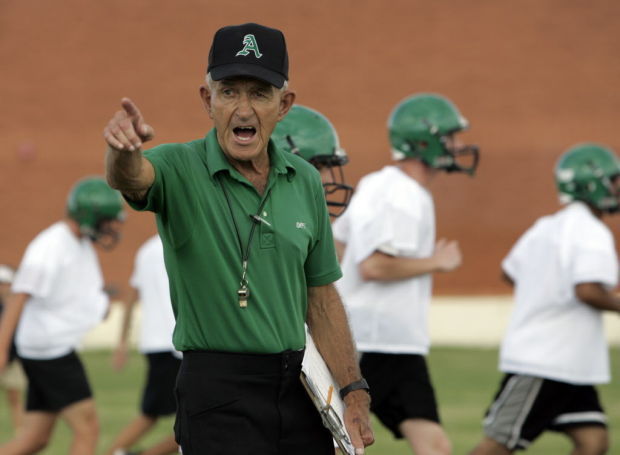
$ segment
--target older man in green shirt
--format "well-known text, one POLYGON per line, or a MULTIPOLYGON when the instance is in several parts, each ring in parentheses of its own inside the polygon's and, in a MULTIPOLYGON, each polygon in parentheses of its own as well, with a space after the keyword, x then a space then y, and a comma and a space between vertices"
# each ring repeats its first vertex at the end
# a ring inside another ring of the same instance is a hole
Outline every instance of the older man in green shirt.
POLYGON ((369 395, 358 369, 344 308, 332 283, 341 276, 335 254, 321 180, 315 169, 299 157, 281 152, 269 139, 274 128, 294 104, 295 94, 287 88, 288 58, 283 33, 254 23, 222 28, 216 32, 210 52, 207 79, 199 93, 215 126, 205 138, 182 144, 165 144, 142 153, 142 144, 152 138, 154 132, 133 102, 126 98, 105 129, 107 178, 110 184, 121 191, 135 209, 155 211, 164 251, 176 321, 174 345, 185 354, 177 384, 178 411, 175 432, 184 454, 333 454, 332 442, 298 379, 305 342, 304 321, 308 324, 314 340, 345 394, 345 421, 357 454, 374 441, 368 418, 369 395))

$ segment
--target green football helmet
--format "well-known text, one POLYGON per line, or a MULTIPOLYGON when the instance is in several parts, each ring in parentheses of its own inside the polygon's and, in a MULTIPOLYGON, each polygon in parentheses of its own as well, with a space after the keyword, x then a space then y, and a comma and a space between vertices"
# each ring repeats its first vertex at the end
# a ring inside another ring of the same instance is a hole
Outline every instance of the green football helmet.
POLYGON ((80 180, 75 184, 68 195, 67 204, 67 216, 77 222, 81 235, 85 236, 107 248, 113 247, 118 241, 121 235, 106 222, 114 220, 123 221, 124 215, 122 197, 118 191, 112 189, 101 177, 88 177, 80 180))
POLYGON ((620 162, 612 149, 603 145, 592 143, 582 143, 574 146, 567 150, 560 158, 555 168, 555 179, 562 203, 567 203, 574 200, 582 201, 605 213, 613 213, 620 210, 620 193, 616 187, 614 181, 620 174, 620 162))
POLYGON ((441 95, 428 93, 422 93, 413 95, 401 101, 393 110, 388 121, 389 138, 392 148, 393 158, 398 161, 407 158, 415 158, 420 160, 430 167, 443 170, 447 172, 464 172, 470 175, 474 175, 479 159, 479 148, 475 145, 466 145, 455 149, 449 145, 451 135, 469 127, 468 122, 461 114, 456 106, 448 99, 441 95))
POLYGON ((278 123, 271 137, 275 144, 281 149, 298 155, 315 166, 321 172, 327 203, 331 215, 336 217, 342 214, 348 205, 354 189, 345 183, 344 174, 342 167, 348 162, 347 154, 340 146, 337 132, 329 120, 322 113, 301 105, 294 105, 284 119, 278 123))

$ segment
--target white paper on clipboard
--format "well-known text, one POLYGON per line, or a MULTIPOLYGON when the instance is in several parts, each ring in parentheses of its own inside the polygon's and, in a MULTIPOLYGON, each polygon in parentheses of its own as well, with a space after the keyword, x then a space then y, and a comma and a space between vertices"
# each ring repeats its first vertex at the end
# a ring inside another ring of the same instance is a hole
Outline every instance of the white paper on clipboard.
POLYGON ((300 378, 314 404, 321 416, 324 426, 330 430, 335 441, 343 453, 347 455, 355 455, 355 451, 345 427, 343 418, 345 406, 339 395, 339 386, 334 380, 326 364, 314 343, 306 327, 306 346, 300 378))

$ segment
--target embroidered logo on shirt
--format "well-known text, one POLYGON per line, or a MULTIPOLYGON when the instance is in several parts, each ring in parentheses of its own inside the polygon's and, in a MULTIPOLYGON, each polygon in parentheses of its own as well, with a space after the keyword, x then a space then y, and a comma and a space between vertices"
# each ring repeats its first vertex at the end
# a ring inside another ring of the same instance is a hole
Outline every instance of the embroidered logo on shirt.
POLYGON ((305 222, 298 222, 300 221, 296 222, 296 228, 299 229, 305 229, 306 227, 306 226, 305 222))

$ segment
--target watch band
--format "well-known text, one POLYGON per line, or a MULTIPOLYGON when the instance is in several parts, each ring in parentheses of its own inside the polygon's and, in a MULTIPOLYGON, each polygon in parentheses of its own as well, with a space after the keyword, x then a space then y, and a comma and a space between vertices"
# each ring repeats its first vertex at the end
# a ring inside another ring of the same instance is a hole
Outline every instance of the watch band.
POLYGON ((353 391, 362 389, 369 393, 370 393, 370 389, 368 383, 363 377, 362 379, 355 381, 340 389, 339 393, 341 398, 344 399, 346 395, 353 391))

